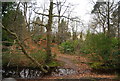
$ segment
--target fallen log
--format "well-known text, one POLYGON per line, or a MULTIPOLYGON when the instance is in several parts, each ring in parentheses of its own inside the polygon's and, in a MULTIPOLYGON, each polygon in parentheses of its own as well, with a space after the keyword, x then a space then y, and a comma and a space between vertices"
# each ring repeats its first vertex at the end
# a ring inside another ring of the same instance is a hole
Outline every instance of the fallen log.
MULTIPOLYGON (((41 70, 46 73, 48 72, 45 68, 44 70, 44 66, 39 63, 39 62, 29 55, 25 49, 25 48, 19 39, 19 38, 16 33, 13 32, 6 28, 0 23, 0 27, 1 27, 6 31, 15 37, 17 43, 21 48, 22 51, 26 56, 27 57, 39 67, 40 67, 41 70)), ((48 67, 47 64, 46 66, 48 67)))

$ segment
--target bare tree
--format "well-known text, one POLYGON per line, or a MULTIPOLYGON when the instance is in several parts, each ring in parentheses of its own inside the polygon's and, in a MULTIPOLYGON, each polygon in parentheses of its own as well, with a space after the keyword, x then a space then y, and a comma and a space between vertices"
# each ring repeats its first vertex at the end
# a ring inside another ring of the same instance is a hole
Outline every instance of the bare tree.
MULTIPOLYGON (((46 48, 47 56, 48 60, 47 58, 46 62, 50 62, 51 60, 51 54, 52 56, 51 51, 51 36, 52 30, 53 20, 53 16, 55 18, 59 18, 59 19, 63 18, 74 21, 78 21, 74 19, 76 19, 76 16, 75 18, 71 18, 60 14, 59 15, 53 14, 53 7, 54 9, 53 5, 55 4, 55 5, 57 4, 52 2, 54 1, 51 0, 50 3, 49 9, 47 10, 49 10, 49 14, 48 14, 37 12, 34 10, 34 11, 36 14, 48 17, 48 21, 46 25, 42 24, 38 24, 43 26, 46 27, 47 32, 46 30, 47 38, 47 47, 46 48)), ((61 13, 61 10, 58 12, 61 13)), ((59 21, 59 25, 60 27, 60 23, 59 21)), ((62 6, 64 6, 63 4, 62 6)), ((62 9, 62 8, 61 7, 61 9, 62 9)), ((65 9, 65 11, 66 11, 66 10, 65 9)), ((65 13, 65 12, 64 11, 64 13, 65 13)))
POLYGON ((118 3, 118 51, 120 48, 120 41, 119 43, 120 39, 120 0, 118 3))
POLYGON ((49 17, 48 22, 48 23, 46 27, 47 31, 47 46, 46 50, 47 54, 47 58, 46 62, 50 62, 51 60, 51 54, 52 56, 51 51, 51 33, 52 23, 53 19, 52 21, 53 17, 53 0, 50 0, 49 13, 48 19, 49 17))
MULTIPOLYGON (((58 41, 57 39, 59 45, 63 40, 61 39, 62 35, 62 30, 63 32, 61 25, 60 27, 61 20, 64 14, 68 12, 67 11, 71 8, 69 7, 73 5, 68 4, 67 6, 65 5, 66 1, 67 0, 59 1, 61 0, 56 0, 57 11, 58 15, 58 31, 57 35, 58 41), (64 9, 63 10, 63 8, 64 8, 64 9)), ((70 16, 71 12, 70 14, 69 12, 68 19, 70 16)), ((68 20, 69 23, 69 18, 68 20)), ((67 25, 68 25, 68 24, 67 23, 67 25)))
POLYGON ((113 13, 116 7, 115 2, 114 1, 110 2, 109 0, 106 2, 96 2, 95 6, 94 4, 94 10, 93 8, 92 13, 96 14, 94 15, 97 17, 93 19, 95 20, 97 25, 96 26, 102 27, 104 33, 107 34, 109 35, 107 36, 111 36, 116 32, 111 31, 116 29, 113 27, 112 28, 112 23, 111 23, 113 19, 111 16, 113 13))
POLYGON ((118 38, 120 38, 120 0, 118 3, 118 38))

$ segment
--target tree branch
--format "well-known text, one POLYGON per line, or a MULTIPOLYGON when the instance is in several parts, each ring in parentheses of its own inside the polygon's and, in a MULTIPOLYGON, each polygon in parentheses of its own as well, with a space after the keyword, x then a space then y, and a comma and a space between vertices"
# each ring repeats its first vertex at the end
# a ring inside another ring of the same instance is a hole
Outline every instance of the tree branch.
POLYGON ((46 16, 48 17, 50 15, 47 14, 39 13, 34 10, 33 10, 36 14, 46 16))
POLYGON ((48 25, 41 24, 36 22, 33 22, 29 24, 37 24, 37 25, 46 27, 48 25))

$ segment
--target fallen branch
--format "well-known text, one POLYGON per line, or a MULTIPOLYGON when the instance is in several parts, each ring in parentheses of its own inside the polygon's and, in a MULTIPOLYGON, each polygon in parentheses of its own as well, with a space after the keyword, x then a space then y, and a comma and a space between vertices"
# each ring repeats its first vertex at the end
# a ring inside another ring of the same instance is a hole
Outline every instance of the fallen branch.
POLYGON ((16 33, 12 32, 8 29, 6 28, 0 23, 0 27, 1 27, 9 33, 15 37, 17 42, 20 47, 21 47, 22 51, 26 56, 27 57, 39 67, 40 67, 43 72, 47 73, 48 71, 44 69, 42 65, 32 57, 29 55, 25 49, 25 48, 20 41, 16 33))

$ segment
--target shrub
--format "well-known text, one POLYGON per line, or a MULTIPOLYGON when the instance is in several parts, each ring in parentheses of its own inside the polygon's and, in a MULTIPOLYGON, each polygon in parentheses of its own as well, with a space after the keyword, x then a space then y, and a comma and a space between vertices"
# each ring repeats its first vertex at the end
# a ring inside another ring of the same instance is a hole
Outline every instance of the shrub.
POLYGON ((32 39, 36 42, 37 42, 41 39, 45 39, 46 38, 42 35, 35 35, 37 36, 33 36, 32 39))
MULTIPOLYGON (((20 62, 20 58, 24 59, 23 58, 21 55, 21 54, 18 53, 14 54, 9 52, 11 51, 7 51, 3 53, 2 54, 2 65, 5 66, 14 66, 14 65, 18 66, 20 62)), ((20 65, 21 65, 21 64, 20 63, 20 65)))
MULTIPOLYGON (((23 66, 30 67, 34 67, 37 65, 34 63, 22 53, 20 52, 10 53, 9 51, 5 53, 3 53, 2 58, 3 66, 9 65, 10 66, 23 66)), ((46 52, 41 50, 38 51, 34 53, 29 54, 37 61, 41 64, 44 64, 46 59, 46 52)))
POLYGON ((71 41, 65 41, 67 42, 63 42, 60 46, 60 51, 63 53, 70 53, 74 52, 74 47, 71 41))
POLYGON ((2 41, 5 41, 9 43, 3 43, 2 44, 2 45, 9 46, 11 46, 13 41, 14 41, 14 37, 4 30, 2 28, 2 41), (8 42, 12 42, 10 43, 8 42))
POLYGON ((82 41, 80 40, 70 40, 72 41, 67 41, 62 43, 60 46, 60 51, 63 53, 69 53, 72 54, 70 53, 75 54, 79 54, 80 49, 82 46, 82 41))
POLYGON ((86 39, 85 42, 85 51, 88 51, 86 52, 90 54, 94 53, 100 56, 102 58, 98 60, 102 60, 105 59, 103 60, 107 59, 109 52, 110 54, 111 46, 111 40, 109 40, 109 38, 103 34, 89 34, 86 39))
POLYGON ((94 63, 91 65, 93 69, 94 68, 102 68, 98 66, 100 66, 100 65, 104 67, 108 66, 107 67, 107 68, 110 67, 116 68, 119 66, 116 66, 116 63, 120 63, 118 62, 119 58, 118 58, 120 54, 118 50, 118 40, 115 38, 111 38, 107 36, 102 33, 99 34, 88 34, 85 41, 84 40, 84 45, 83 49, 85 53, 90 54, 91 54, 91 60, 95 61, 96 62, 101 62, 98 64, 94 63))
POLYGON ((37 52, 30 54, 33 58, 39 62, 39 63, 44 64, 47 57, 46 52, 41 50, 38 50, 37 52))

